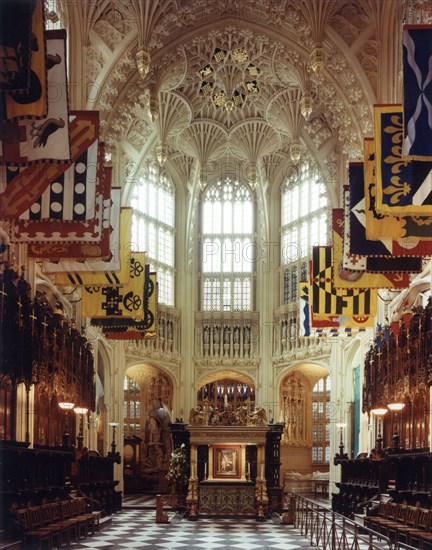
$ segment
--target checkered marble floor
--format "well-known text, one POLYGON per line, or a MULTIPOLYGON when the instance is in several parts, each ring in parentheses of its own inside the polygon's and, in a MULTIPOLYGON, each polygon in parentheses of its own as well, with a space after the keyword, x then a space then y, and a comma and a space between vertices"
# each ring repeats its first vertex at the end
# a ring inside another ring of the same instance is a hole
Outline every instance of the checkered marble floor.
MULTIPOLYGON (((165 510, 171 523, 167 524, 155 524, 156 499, 154 495, 124 495, 122 512, 112 516, 112 523, 101 531, 77 543, 71 545, 71 550, 83 550, 91 548, 107 550, 126 549, 160 550, 183 549, 211 550, 215 549, 274 550, 310 550, 314 548, 309 540, 301 535, 299 530, 290 525, 280 524, 280 518, 269 519, 261 524, 252 518, 243 519, 235 518, 201 517, 196 521, 189 521, 174 511, 165 510)), ((368 550, 388 550, 388 545, 374 537, 372 547, 367 542, 367 537, 361 536, 361 540, 355 540, 353 534, 348 534, 345 543, 345 549, 368 550)), ((330 507, 329 500, 317 501, 321 506, 330 507)), ((338 540, 342 532, 341 523, 337 528, 338 540)))
MULTIPOLYGON (((299 534, 298 530, 289 525, 277 524, 270 520, 260 523, 252 519, 241 520, 232 518, 228 519, 218 518, 201 518, 197 521, 190 521, 186 519, 168 524, 155 524, 155 510, 143 509, 125 509, 120 513, 113 515, 112 525, 79 542, 71 545, 71 550, 82 550, 90 548, 109 549, 159 549, 163 550, 178 549, 195 549, 204 550, 223 549, 266 550, 308 550, 312 549, 310 542, 299 534)), ((170 520, 175 516, 174 512, 169 512, 170 520)))

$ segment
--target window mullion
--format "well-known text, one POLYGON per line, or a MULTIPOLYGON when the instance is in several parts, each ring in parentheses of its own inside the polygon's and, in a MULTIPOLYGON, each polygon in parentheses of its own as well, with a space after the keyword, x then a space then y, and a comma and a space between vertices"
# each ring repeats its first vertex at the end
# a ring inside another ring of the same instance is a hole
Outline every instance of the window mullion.
MULTIPOLYGON (((202 207, 203 217, 203 227, 202 240, 219 244, 217 265, 214 261, 205 271, 207 276, 211 276, 219 285, 218 306, 220 310, 239 308, 250 309, 252 297, 252 285, 249 285, 248 305, 245 304, 245 288, 246 272, 250 279, 249 272, 245 271, 246 267, 242 253, 242 247, 248 238, 252 243, 256 240, 253 234, 244 232, 248 225, 253 228, 255 223, 247 217, 255 214, 254 208, 246 206, 252 203, 251 189, 227 177, 223 182, 219 181, 205 190, 202 207), (238 280, 238 297, 236 293, 236 280, 238 280)), ((202 304, 213 304, 210 309, 215 309, 215 300, 210 297, 202 296, 202 304)), ((208 285, 202 284, 202 292, 208 292, 208 285)))

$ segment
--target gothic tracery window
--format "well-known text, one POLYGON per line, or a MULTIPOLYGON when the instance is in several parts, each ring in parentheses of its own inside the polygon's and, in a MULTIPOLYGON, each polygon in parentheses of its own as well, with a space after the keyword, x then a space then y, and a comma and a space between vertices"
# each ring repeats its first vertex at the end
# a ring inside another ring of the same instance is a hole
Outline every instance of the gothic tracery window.
POLYGON ((138 383, 132 378, 128 376, 124 376, 124 405, 123 403, 124 410, 124 430, 125 436, 130 437, 134 435, 140 436, 141 414, 140 389, 138 383))
POLYGON ((330 460, 330 375, 319 380, 314 386, 312 394, 312 464, 329 464, 330 460))
POLYGON ((132 246, 137 250, 147 252, 146 259, 152 270, 157 272, 158 290, 158 302, 174 306, 174 264, 175 202, 174 188, 166 177, 158 173, 158 169, 154 165, 149 165, 145 174, 134 187, 131 203, 134 210, 132 225, 132 246))
POLYGON ((254 205, 252 192, 249 186, 227 177, 224 181, 220 181, 208 187, 204 192, 202 210, 202 246, 201 250, 202 286, 202 310, 231 311, 248 311, 253 309, 252 298, 254 264, 257 252, 254 236, 254 205))
POLYGON ((315 245, 323 245, 327 243, 328 221, 327 197, 324 184, 318 178, 317 173, 307 161, 299 167, 298 172, 290 174, 287 178, 282 189, 281 204, 281 252, 282 274, 282 299, 284 304, 298 301, 298 282, 307 278, 307 260, 311 253, 311 247, 315 245))

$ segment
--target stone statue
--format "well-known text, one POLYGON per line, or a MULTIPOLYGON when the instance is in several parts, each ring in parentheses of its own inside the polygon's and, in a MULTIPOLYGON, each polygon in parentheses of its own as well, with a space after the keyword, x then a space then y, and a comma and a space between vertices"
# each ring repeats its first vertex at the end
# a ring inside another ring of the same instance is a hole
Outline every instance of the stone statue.
POLYGON ((161 430, 156 419, 154 417, 150 417, 148 427, 149 425, 149 443, 152 444, 158 444, 160 441, 160 434, 161 430))
POLYGON ((287 335, 287 326, 285 322, 283 322, 281 326, 281 341, 286 341, 287 335))
POLYGON ((291 339, 295 339, 297 335, 297 325, 295 320, 292 320, 290 326, 290 337, 291 339))
POLYGON ((197 406, 191 409, 189 417, 189 423, 193 425, 199 424, 203 424, 204 419, 204 415, 202 410, 200 406, 198 404, 197 406))
POLYGON ((262 407, 258 407, 249 415, 249 419, 251 424, 257 426, 263 426, 267 424, 267 417, 265 409, 262 407))
POLYGON ((235 412, 236 422, 239 425, 245 425, 247 420, 247 407, 243 405, 240 405, 235 412))

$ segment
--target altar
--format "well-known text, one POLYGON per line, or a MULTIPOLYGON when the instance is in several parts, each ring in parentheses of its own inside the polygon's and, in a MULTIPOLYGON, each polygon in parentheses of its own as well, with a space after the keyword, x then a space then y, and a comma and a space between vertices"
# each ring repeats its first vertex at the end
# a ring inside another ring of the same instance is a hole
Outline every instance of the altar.
POLYGON ((250 515, 255 513, 255 486, 253 482, 238 483, 236 482, 208 482, 204 481, 200 483, 198 508, 200 513, 216 515, 250 515))
POLYGON ((187 501, 195 506, 198 513, 217 515, 240 515, 261 514, 268 503, 266 484, 266 447, 267 435, 270 429, 266 421, 260 425, 222 425, 218 426, 192 425, 187 426, 190 436, 191 478, 187 501))

